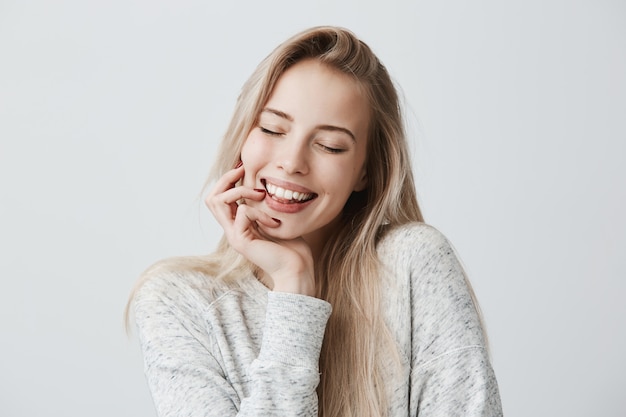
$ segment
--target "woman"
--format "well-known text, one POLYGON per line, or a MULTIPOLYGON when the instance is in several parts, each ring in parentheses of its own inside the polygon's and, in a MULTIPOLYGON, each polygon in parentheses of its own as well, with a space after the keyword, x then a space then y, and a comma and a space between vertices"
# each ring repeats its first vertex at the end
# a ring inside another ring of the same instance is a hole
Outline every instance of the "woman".
POLYGON ((225 233, 214 255, 164 261, 147 270, 133 297, 148 381, 160 416, 487 416, 502 415, 497 385, 488 357, 479 314, 461 266, 444 236, 424 224, 416 198, 397 94, 386 70, 369 48, 346 29, 322 27, 302 32, 278 47, 262 62, 244 86, 222 144, 212 178, 218 179, 205 201, 225 233))

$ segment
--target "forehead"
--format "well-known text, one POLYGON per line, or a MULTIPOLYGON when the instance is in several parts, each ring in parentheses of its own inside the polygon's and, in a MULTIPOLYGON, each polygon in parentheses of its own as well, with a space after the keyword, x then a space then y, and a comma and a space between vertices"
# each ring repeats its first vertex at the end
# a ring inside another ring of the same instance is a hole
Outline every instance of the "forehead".
POLYGON ((316 60, 311 59, 296 63, 280 76, 265 106, 271 107, 287 114, 293 118, 293 122, 305 125, 311 124, 315 125, 324 124, 343 126, 354 132, 356 136, 366 137, 370 118, 370 106, 362 87, 356 79, 316 60))

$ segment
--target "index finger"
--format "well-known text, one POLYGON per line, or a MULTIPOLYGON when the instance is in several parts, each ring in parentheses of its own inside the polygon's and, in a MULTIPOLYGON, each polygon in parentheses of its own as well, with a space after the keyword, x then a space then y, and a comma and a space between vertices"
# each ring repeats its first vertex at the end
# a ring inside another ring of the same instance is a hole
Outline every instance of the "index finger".
POLYGON ((217 180, 213 188, 209 194, 209 196, 221 193, 229 189, 234 188, 236 184, 239 180, 243 178, 244 174, 244 169, 242 165, 238 167, 228 171, 217 180))

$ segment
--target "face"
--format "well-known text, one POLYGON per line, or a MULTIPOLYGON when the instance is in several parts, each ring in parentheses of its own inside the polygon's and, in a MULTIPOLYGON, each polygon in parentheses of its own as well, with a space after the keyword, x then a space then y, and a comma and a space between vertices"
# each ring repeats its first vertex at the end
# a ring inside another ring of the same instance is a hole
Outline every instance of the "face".
POLYGON ((263 228, 264 232, 273 237, 281 239, 291 239, 302 236, 312 247, 324 244, 330 230, 334 227, 351 192, 364 190, 367 183, 365 165, 369 116, 369 105, 354 79, 314 60, 306 60, 293 65, 280 77, 269 99, 259 115, 257 124, 250 132, 243 146, 241 156, 245 171, 244 185, 253 188, 263 188, 267 191, 265 199, 260 202, 248 201, 247 203, 280 220, 282 224, 277 228, 263 228))

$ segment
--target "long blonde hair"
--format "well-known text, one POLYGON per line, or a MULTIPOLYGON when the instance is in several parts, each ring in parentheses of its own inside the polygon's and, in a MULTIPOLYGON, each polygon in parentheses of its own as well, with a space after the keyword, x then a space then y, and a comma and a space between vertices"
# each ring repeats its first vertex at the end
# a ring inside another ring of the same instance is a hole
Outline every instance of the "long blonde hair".
MULTIPOLYGON (((382 364, 382 358, 397 350, 382 317, 380 267, 376 247, 385 230, 397 225, 423 220, 417 201, 398 95, 386 69, 367 45, 346 29, 334 27, 316 27, 298 34, 284 42, 262 61, 245 84, 237 101, 232 119, 220 147, 217 159, 207 183, 219 177, 237 163, 244 142, 279 78, 290 66, 304 59, 314 59, 354 78, 365 91, 371 110, 366 165, 368 184, 364 191, 352 193, 344 208, 341 225, 329 239, 316 268, 319 296, 332 304, 333 311, 327 326, 320 359, 321 379, 318 391, 320 416, 386 416, 388 402, 382 364)), ((215 278, 233 282, 244 273, 248 274, 256 268, 232 249, 223 237, 215 253, 205 257, 179 258, 172 267, 200 271, 215 278)), ((148 270, 134 290, 154 272, 148 270)))

